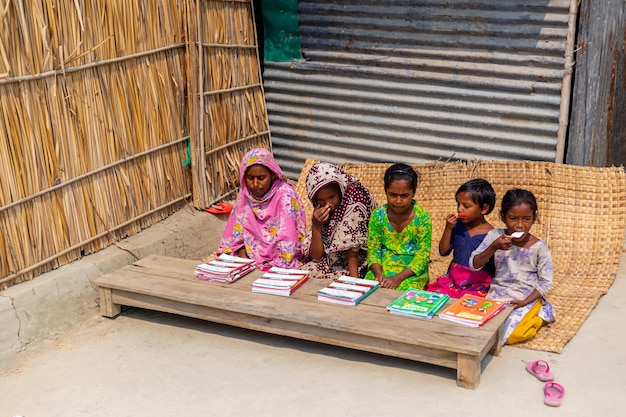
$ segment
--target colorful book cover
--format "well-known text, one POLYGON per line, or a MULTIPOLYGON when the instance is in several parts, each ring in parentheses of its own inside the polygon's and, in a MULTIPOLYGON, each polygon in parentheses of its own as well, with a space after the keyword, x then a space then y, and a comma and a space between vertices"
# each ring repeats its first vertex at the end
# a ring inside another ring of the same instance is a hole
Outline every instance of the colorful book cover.
POLYGON ((465 294, 453 304, 441 312, 439 317, 443 319, 448 320, 475 327, 481 326, 501 311, 506 307, 506 302, 465 294))
POLYGON ((282 274, 270 272, 267 272, 263 274, 261 278, 271 279, 275 280, 284 281, 296 281, 303 278, 304 277, 309 274, 301 272, 299 275, 291 274, 282 274))
POLYGON ((264 278, 259 278, 254 281, 253 286, 257 287, 258 286, 276 288, 280 288, 284 289, 287 288, 289 289, 299 281, 297 279, 291 280, 280 279, 264 278))
POLYGON ((308 271, 297 269, 282 268, 274 266, 270 268, 268 272, 283 275, 308 275, 309 273, 308 271))
MULTIPOLYGON (((233 269, 241 268, 242 264, 233 262, 227 262, 221 261, 216 259, 216 260, 209 261, 204 264, 205 265, 209 265, 211 266, 224 268, 233 269)), ((243 264, 243 265, 247 265, 248 264, 243 264)))
POLYGON ((370 280, 358 278, 342 275, 333 281, 348 284, 359 285, 367 287, 379 287, 379 282, 374 280, 370 280))
POLYGON ((227 276, 219 276, 196 272, 195 273, 195 277, 197 280, 224 283, 230 284, 243 277, 252 271, 252 269, 248 269, 240 272, 236 274, 231 274, 227 276))
POLYGON ((450 298, 447 294, 436 293, 423 290, 411 289, 406 291, 399 297, 392 302, 386 308, 393 313, 406 315, 425 318, 432 318, 443 306, 450 298))
POLYGON ((328 285, 328 287, 333 288, 351 291, 361 292, 359 293, 364 294, 368 292, 373 287, 369 287, 361 285, 352 284, 346 283, 339 281, 334 281, 328 285))
POLYGON ((277 295, 289 296, 309 279, 309 271, 273 267, 267 272, 266 272, 259 278, 254 281, 252 287, 252 292, 263 293, 277 295))
POLYGON ((225 283, 231 283, 251 272, 255 267, 254 260, 234 256, 225 254, 221 254, 216 259, 197 265, 194 271, 196 278, 200 280, 225 283))
POLYGON ((225 262, 230 262, 242 264, 249 264, 254 262, 252 259, 246 258, 241 257, 222 253, 215 259, 225 262))
POLYGON ((318 291, 318 300, 323 301, 340 304, 355 306, 372 293, 379 285, 378 281, 360 279, 348 276, 341 276, 332 281, 330 284, 318 291))
POLYGON ((238 271, 241 267, 233 268, 216 266, 211 264, 201 264, 195 267, 198 272, 203 272, 211 274, 220 275, 228 275, 234 271, 238 271))

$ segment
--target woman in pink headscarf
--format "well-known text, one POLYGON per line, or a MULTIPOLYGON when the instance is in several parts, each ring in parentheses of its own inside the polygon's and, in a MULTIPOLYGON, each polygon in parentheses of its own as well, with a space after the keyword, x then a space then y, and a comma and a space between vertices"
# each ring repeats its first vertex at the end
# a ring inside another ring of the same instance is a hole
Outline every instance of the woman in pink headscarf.
POLYGON ((273 266, 288 268, 299 268, 304 255, 303 245, 306 231, 306 216, 300 200, 292 184, 287 179, 269 151, 262 148, 255 148, 246 153, 241 162, 239 168, 241 189, 234 207, 227 222, 223 235, 217 250, 217 254, 225 253, 253 259, 260 269, 266 270, 273 266))
POLYGON ((368 224, 371 213, 376 207, 376 202, 367 188, 356 178, 330 163, 319 163, 312 166, 306 178, 307 195, 314 208, 311 231, 305 245, 310 261, 301 268, 312 271, 311 276, 317 278, 335 278, 341 275, 347 275, 355 277, 363 277, 367 267, 367 250, 368 224))

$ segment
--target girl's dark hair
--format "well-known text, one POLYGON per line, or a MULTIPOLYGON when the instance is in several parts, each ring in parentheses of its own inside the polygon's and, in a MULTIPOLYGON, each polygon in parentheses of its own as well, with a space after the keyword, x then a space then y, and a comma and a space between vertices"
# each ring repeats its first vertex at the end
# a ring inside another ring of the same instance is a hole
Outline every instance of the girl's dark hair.
POLYGON ((481 178, 477 178, 468 181, 459 187, 455 195, 466 191, 471 197, 473 202, 477 204, 482 209, 483 205, 488 205, 488 211, 484 214, 488 215, 494 209, 496 201, 496 194, 491 184, 486 180, 481 178))
POLYGON ((405 180, 409 181, 411 189, 415 192, 418 184, 419 175, 412 167, 406 164, 400 163, 396 163, 389 167, 386 171, 384 177, 384 186, 385 190, 390 186, 391 182, 398 180, 405 180))
POLYGON ((505 194, 502 200, 501 206, 501 210, 500 214, 503 219, 508 211, 513 207, 519 206, 524 203, 528 204, 533 212, 533 217, 535 221, 537 218, 538 205, 537 204, 536 199, 532 192, 524 189, 509 189, 505 194))

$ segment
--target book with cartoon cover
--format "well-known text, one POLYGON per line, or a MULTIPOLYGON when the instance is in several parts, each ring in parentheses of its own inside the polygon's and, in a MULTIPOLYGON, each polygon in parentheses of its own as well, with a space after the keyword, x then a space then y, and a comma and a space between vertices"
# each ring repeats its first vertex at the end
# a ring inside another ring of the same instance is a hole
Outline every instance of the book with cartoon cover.
POLYGON ((445 304, 450 299, 449 295, 422 290, 415 289, 411 289, 406 291, 386 307, 391 313, 424 318, 432 318, 445 304))
POLYGON ((468 294, 465 294, 454 303, 439 314, 441 319, 447 320, 474 327, 479 327, 483 325, 506 307, 506 302, 484 298, 468 294))

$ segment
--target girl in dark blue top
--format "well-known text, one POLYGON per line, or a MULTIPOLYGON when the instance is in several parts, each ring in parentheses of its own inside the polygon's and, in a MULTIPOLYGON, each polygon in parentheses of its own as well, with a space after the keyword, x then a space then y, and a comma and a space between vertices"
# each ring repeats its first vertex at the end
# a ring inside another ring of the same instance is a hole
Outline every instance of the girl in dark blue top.
POLYGON ((426 290, 447 294, 451 297, 458 298, 467 293, 478 296, 485 297, 489 289, 495 270, 492 258, 484 268, 479 271, 473 271, 469 265, 469 259, 471 254, 480 244, 493 226, 487 222, 485 218, 494 208, 496 199, 495 191, 489 182, 483 179, 472 179, 461 186, 457 191, 455 197, 457 204, 457 213, 449 214, 446 219, 446 226, 439 243, 439 253, 445 257, 453 251, 453 258, 447 273, 438 278, 436 282, 427 285, 426 290))

